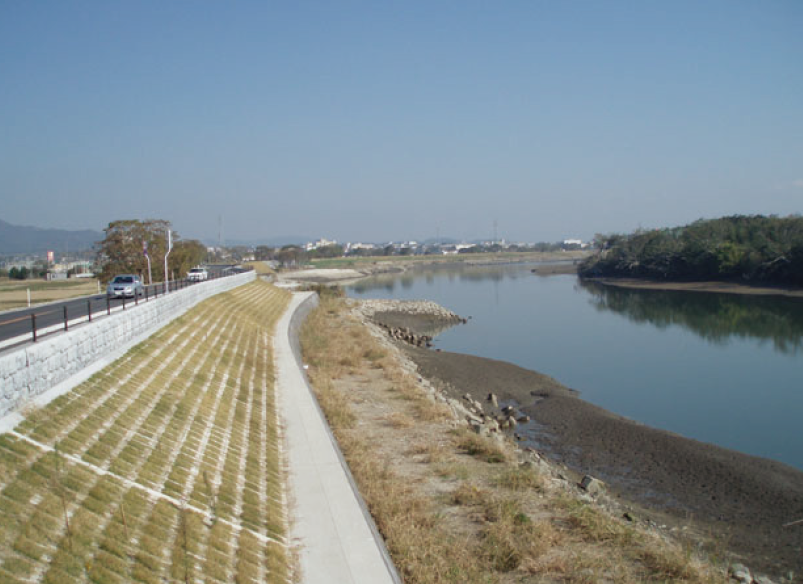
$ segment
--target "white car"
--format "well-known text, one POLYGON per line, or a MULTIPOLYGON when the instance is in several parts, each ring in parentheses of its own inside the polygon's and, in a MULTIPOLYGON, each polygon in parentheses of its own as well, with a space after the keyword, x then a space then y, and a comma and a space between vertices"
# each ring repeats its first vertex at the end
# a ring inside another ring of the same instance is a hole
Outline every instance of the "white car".
POLYGON ((187 278, 190 281, 205 281, 208 277, 208 273, 205 269, 201 268, 192 268, 189 272, 187 278))

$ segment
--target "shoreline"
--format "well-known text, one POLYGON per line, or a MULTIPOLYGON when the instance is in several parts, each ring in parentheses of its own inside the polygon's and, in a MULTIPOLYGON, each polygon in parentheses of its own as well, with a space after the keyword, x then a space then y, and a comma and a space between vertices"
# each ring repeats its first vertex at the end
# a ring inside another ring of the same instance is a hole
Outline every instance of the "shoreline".
POLYGON ((539 270, 544 269, 543 275, 554 273, 566 273, 563 268, 559 271, 550 270, 549 266, 569 266, 573 268, 570 273, 576 273, 575 263, 581 260, 588 254, 584 252, 527 252, 518 257, 485 255, 481 254, 465 254, 461 256, 436 256, 406 259, 379 258, 369 261, 342 261, 342 266, 310 267, 278 271, 277 280, 305 284, 349 285, 370 277, 385 274, 398 274, 424 268, 434 269, 456 267, 473 267, 502 266, 524 264, 535 264, 539 270))
POLYGON ((541 277, 547 277, 555 275, 576 275, 579 280, 598 283, 605 286, 629 289, 728 294, 746 296, 776 296, 792 298, 803 298, 803 289, 750 285, 733 282, 714 281, 672 282, 633 278, 581 278, 577 273, 577 262, 583 258, 579 255, 561 256, 554 253, 545 253, 538 256, 530 256, 523 258, 485 258, 469 257, 457 259, 450 257, 411 261, 391 260, 381 260, 356 266, 319 268, 315 267, 277 272, 277 281, 306 285, 330 285, 343 286, 352 285, 371 277, 386 274, 399 274, 418 269, 429 268, 500 266, 522 264, 533 264, 532 274, 541 277))
MULTIPOLYGON (((574 391, 548 376, 502 361, 455 353, 434 351, 399 343, 423 377, 450 399, 461 400, 467 393, 472 399, 485 403, 489 392, 498 396, 500 405, 511 404, 531 419, 513 431, 520 436, 519 446, 533 448, 554 463, 566 467, 580 476, 587 474, 603 480, 620 504, 657 525, 663 524, 708 543, 709 552, 718 553, 723 543, 749 565, 777 576, 790 570, 803 572, 803 527, 783 525, 803 518, 803 472, 782 463, 741 453, 691 439, 630 420, 585 401, 574 391)), ((395 312, 394 325, 404 324, 404 312, 395 312)), ((413 330, 419 324, 413 317, 407 324, 413 330)))
POLYGON ((539 426, 536 449, 550 460, 563 464, 581 476, 586 474, 602 479, 617 497, 633 503, 656 523, 672 523, 677 529, 691 528, 700 534, 723 540, 752 567, 777 574, 779 567, 799 573, 803 570, 803 529, 783 528, 785 524, 803 518, 803 472, 779 462, 752 456, 694 440, 627 419, 583 400, 578 394, 548 376, 501 361, 405 346, 405 351, 418 367, 420 374, 455 400, 466 393, 483 402, 489 393, 495 393, 501 403, 513 402, 539 426))
POLYGON ((671 282, 631 278, 580 278, 584 281, 593 282, 608 286, 633 289, 713 293, 717 293, 752 296, 780 296, 796 298, 803 298, 803 289, 762 286, 755 286, 730 282, 708 281, 686 282, 671 282))

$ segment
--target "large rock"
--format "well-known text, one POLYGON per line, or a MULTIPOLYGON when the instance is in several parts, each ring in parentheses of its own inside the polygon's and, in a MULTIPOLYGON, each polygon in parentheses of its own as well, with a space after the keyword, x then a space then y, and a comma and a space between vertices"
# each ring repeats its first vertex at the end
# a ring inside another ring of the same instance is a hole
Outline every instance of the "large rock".
POLYGON ((602 481, 593 477, 589 475, 585 475, 580 482, 579 485, 581 488, 590 494, 596 494, 603 491, 605 486, 602 481))
POLYGON ((731 578, 743 584, 752 584, 753 580, 752 576, 748 568, 741 564, 735 564, 730 567, 729 572, 731 578))

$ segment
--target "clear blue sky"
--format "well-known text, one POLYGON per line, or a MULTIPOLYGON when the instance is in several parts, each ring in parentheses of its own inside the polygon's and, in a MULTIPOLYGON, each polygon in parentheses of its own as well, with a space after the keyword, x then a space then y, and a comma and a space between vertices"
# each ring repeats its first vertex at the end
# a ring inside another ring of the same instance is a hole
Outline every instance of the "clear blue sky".
POLYGON ((541 241, 676 224, 728 214, 786 214, 803 212, 803 2, 766 0, 589 2, 521 1, 373 2, 24 2, 0 0, 0 218, 11 223, 46 227, 103 229, 112 219, 165 218, 185 237, 217 237, 218 215, 224 216, 224 237, 245 239, 295 234, 351 240, 425 239, 438 233, 459 238, 490 237, 496 219, 500 236, 513 240, 541 241))

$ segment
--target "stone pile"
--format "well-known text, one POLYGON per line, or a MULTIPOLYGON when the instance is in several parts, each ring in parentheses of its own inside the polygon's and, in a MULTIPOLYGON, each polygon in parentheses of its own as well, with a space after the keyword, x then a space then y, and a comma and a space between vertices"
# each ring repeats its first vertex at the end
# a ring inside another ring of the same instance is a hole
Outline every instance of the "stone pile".
POLYGON ((376 313, 387 312, 395 312, 416 315, 432 316, 449 323, 466 323, 467 319, 462 318, 455 313, 432 301, 418 300, 373 299, 360 302, 357 308, 362 315, 371 319, 376 313))
POLYGON ((385 330, 386 330, 391 338, 408 343, 414 346, 423 347, 431 347, 433 337, 428 335, 421 335, 417 334, 405 327, 393 327, 380 322, 376 324, 385 330))
MULTIPOLYGON (((530 417, 509 406, 504 406, 500 409, 498 414, 486 413, 482 403, 473 399, 470 394, 465 394, 463 398, 464 406, 468 413, 467 420, 472 429, 479 434, 486 435, 498 433, 502 430, 514 430, 518 424, 530 421, 530 417)), ((492 409, 498 407, 498 397, 490 392, 487 399, 492 409)))
MULTIPOLYGON (((741 584, 775 584, 774 581, 766 576, 754 574, 746 567, 743 564, 737 563, 730 566, 728 572, 731 581, 739 582, 741 584)), ((790 580, 792 580, 792 576, 790 573, 790 580)))

